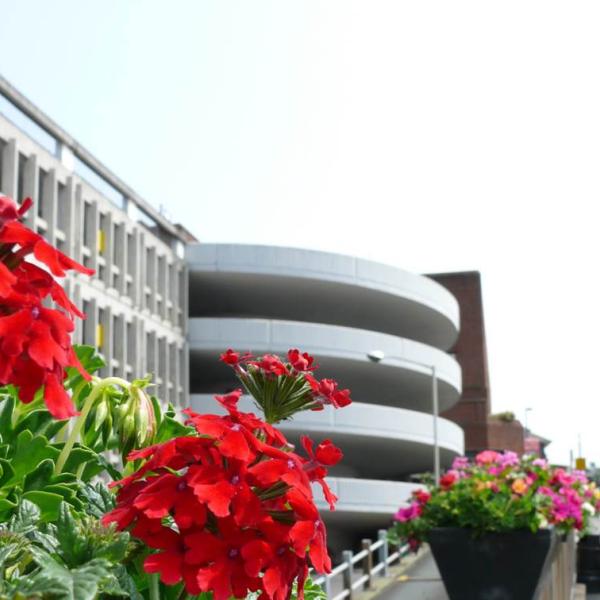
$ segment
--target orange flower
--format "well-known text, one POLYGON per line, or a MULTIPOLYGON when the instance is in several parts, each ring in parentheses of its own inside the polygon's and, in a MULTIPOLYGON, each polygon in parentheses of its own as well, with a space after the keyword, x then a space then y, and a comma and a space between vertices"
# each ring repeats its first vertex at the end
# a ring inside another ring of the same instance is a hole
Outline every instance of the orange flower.
POLYGON ((522 495, 527 491, 528 487, 528 486, 525 480, 520 478, 521 479, 516 479, 511 486, 513 491, 517 494, 522 495))

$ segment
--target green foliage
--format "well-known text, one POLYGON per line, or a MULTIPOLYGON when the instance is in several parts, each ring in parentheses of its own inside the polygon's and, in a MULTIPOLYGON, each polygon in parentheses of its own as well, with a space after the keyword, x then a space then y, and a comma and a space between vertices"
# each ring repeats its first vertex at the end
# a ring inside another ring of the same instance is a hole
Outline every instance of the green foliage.
POLYGON ((133 547, 128 534, 102 526, 96 518, 88 516, 79 516, 64 502, 59 505, 56 524, 45 523, 41 520, 42 512, 33 502, 22 500, 14 514, 8 522, 0 525, 0 571, 5 575, 0 580, 0 600, 12 598, 36 598, 52 600, 91 600, 101 597, 137 597, 132 593, 135 589, 124 565, 127 561, 133 547))
POLYGON ((431 487, 430 493, 423 490, 416 491, 410 507, 400 509, 396 516, 397 521, 389 532, 389 540, 396 544, 408 540, 414 548, 424 541, 432 528, 447 527, 469 529, 477 536, 490 532, 506 532, 518 530, 527 530, 535 533, 540 528, 554 527, 557 532, 566 533, 576 529, 584 532, 590 515, 594 514, 600 505, 600 494, 582 473, 567 473, 563 469, 550 467, 546 461, 528 455, 520 457, 511 452, 500 453, 484 450, 471 464, 465 459, 459 459, 457 464, 441 478, 439 487, 431 487))

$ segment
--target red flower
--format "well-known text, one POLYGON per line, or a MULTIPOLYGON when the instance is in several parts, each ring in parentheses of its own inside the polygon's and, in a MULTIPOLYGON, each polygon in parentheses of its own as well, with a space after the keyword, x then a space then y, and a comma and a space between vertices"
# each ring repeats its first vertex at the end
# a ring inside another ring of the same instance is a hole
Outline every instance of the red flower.
POLYGON ((313 443, 311 439, 306 436, 301 436, 301 442, 309 457, 309 461, 303 466, 306 472, 311 481, 317 482, 321 487, 331 510, 334 510, 337 498, 331 491, 325 480, 328 472, 325 466, 333 466, 339 462, 343 456, 341 450, 332 444, 331 440, 326 440, 317 446, 316 453, 313 449, 313 443))
POLYGON ((190 486, 186 476, 180 477, 167 472, 148 478, 145 485, 138 493, 133 501, 133 506, 150 519, 161 519, 167 516, 172 512, 174 519, 180 530, 188 529, 194 525, 203 526, 206 521, 207 512, 203 505, 198 505, 193 490, 190 486))
POLYGON ((456 472, 451 470, 446 473, 441 477, 440 482, 440 486, 444 489, 448 489, 452 487, 457 480, 458 476, 456 472))
POLYGON ((238 352, 236 352, 231 349, 227 349, 226 352, 220 355, 220 360, 226 364, 234 367, 238 365, 243 362, 247 361, 251 356, 250 352, 242 355, 238 352))
POLYGON ((17 387, 20 400, 26 403, 30 402, 38 390, 43 387, 44 400, 50 413, 57 419, 65 419, 76 414, 75 408, 63 385, 66 367, 76 367, 87 380, 90 376, 83 370, 72 348, 70 336, 74 329, 73 316, 83 316, 70 301, 62 288, 47 271, 24 260, 32 252, 36 259, 47 266, 53 275, 62 277, 71 269, 87 274, 94 272, 80 265, 48 244, 43 238, 17 221, 31 205, 31 199, 26 199, 19 209, 9 197, 1 196, 0 201, 0 333, 0 385, 12 384, 17 387), (45 307, 44 302, 49 297, 66 312, 45 307))
POLYGON ((248 361, 248 364, 260 369, 264 374, 280 376, 285 375, 289 375, 288 369, 282 361, 276 355, 267 354, 254 361, 248 361))
POLYGON ((309 456, 307 460, 295 454, 281 433, 254 415, 239 412, 236 405, 239 391, 219 399, 230 411, 227 416, 199 415, 186 410, 200 437, 186 436, 131 453, 130 460, 147 460, 135 473, 117 483, 120 488, 115 509, 103 518, 104 523, 116 522, 118 529, 131 528, 131 534, 160 551, 146 558, 144 568, 149 572, 159 572, 162 581, 170 585, 183 580, 190 594, 212 591, 215 600, 246 597, 248 591, 260 591, 265 600, 288 600, 295 579, 301 587, 307 575, 309 560, 317 571, 324 572, 331 568, 326 545, 326 533, 315 504, 310 483, 312 479, 322 482, 328 466, 336 464, 342 453, 328 440, 316 446, 305 440, 309 456), (170 516, 176 521, 177 529, 166 527, 170 516))
POLYGON ((424 490, 420 489, 413 492, 413 495, 419 504, 423 505, 427 503, 430 499, 431 498, 431 494, 424 490))
POLYGON ((301 372, 310 371, 314 370, 317 366, 313 366, 314 361, 314 357, 310 356, 307 352, 302 353, 297 349, 290 349, 287 354, 288 361, 296 371, 301 372))
POLYGON ((6 222, 20 219, 33 204, 31 198, 26 198, 19 208, 12 199, 6 196, 0 195, 0 229, 6 222))
POLYGON ((187 563, 186 559, 187 547, 187 538, 180 535, 171 529, 159 525, 158 527, 151 527, 144 541, 151 547, 162 551, 148 555, 144 561, 144 570, 149 573, 160 573, 160 580, 167 585, 174 585, 183 580, 188 593, 195 595, 200 594, 202 590, 198 584, 197 577, 197 569, 187 563))

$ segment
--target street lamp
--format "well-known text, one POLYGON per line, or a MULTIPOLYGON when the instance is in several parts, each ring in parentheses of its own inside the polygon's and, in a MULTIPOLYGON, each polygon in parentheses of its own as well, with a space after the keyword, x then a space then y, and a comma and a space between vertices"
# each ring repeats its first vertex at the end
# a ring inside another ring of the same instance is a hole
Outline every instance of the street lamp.
POLYGON ((427 368, 431 372, 432 386, 431 392, 433 417, 433 439, 434 443, 433 452, 434 478, 435 486, 439 485, 440 477, 440 455, 438 435, 438 429, 439 407, 437 378, 435 365, 415 361, 404 357, 394 356, 387 356, 382 350, 375 350, 367 353, 367 358, 373 362, 379 363, 387 359, 393 359, 413 364, 427 368))

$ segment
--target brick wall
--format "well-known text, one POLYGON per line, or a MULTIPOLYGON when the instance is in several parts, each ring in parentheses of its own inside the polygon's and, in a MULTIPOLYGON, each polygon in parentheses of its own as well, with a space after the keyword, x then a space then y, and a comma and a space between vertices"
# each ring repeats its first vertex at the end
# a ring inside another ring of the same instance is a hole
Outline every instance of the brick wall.
POLYGON ((462 369, 463 391, 459 402, 451 409, 445 412, 443 416, 459 424, 465 431, 465 452, 471 455, 489 447, 498 450, 512 450, 519 453, 523 453, 523 428, 517 420, 511 423, 498 420, 490 420, 491 404, 481 280, 480 272, 474 271, 427 275, 451 291, 458 301, 460 309, 460 333, 456 343, 450 352, 454 354, 462 369))

